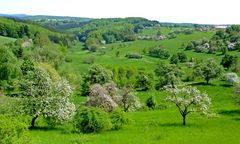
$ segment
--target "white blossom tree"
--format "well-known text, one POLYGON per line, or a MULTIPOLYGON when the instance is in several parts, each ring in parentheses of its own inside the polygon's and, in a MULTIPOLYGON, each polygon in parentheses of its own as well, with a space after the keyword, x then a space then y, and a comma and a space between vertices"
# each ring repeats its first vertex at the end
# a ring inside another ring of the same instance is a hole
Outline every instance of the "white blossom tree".
POLYGON ((31 127, 34 128, 36 119, 40 116, 42 116, 45 118, 54 118, 60 121, 65 121, 70 119, 73 115, 75 111, 75 105, 69 101, 69 97, 71 96, 72 92, 71 88, 67 81, 63 79, 57 80, 58 81, 53 81, 47 71, 42 68, 36 68, 33 72, 29 72, 25 77, 21 84, 21 86, 23 102, 22 112, 33 117, 31 124, 31 127))
POLYGON ((239 78, 237 74, 235 73, 228 73, 225 75, 225 79, 228 83, 233 84, 239 83, 239 78))
POLYGON ((210 99, 206 93, 201 93, 197 88, 189 87, 180 88, 174 87, 176 88, 167 88, 167 90, 170 94, 167 98, 167 100, 175 104, 177 107, 182 117, 183 121, 183 125, 186 125, 186 117, 189 113, 196 112, 200 112, 204 114, 207 114, 209 109, 210 103, 211 105, 210 99))

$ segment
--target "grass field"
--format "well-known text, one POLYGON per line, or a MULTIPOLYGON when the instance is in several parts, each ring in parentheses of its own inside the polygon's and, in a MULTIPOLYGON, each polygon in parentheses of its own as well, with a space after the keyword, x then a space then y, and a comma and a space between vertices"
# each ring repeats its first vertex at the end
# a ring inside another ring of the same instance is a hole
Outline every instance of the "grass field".
MULTIPOLYGON (((211 118, 203 117, 197 114, 190 114, 187 118, 187 126, 182 126, 181 121, 181 117, 174 105, 170 105, 166 110, 161 110, 127 113, 131 120, 130 124, 123 129, 118 131, 113 131, 97 134, 75 134, 69 133, 71 126, 65 125, 62 127, 54 129, 39 129, 31 131, 31 135, 34 140, 34 143, 38 144, 55 144, 74 143, 74 140, 78 140, 79 143, 94 144, 120 144, 124 143, 129 144, 136 143, 143 144, 150 143, 148 144, 169 143, 190 144, 194 143, 199 144, 206 143, 213 144, 217 143, 222 144, 228 143, 235 144, 239 144, 240 128, 240 108, 235 105, 234 104, 231 98, 233 91, 233 87, 225 87, 221 86, 221 83, 214 82, 214 86, 209 85, 207 86, 198 86, 203 91, 207 91, 212 100, 212 109, 217 116, 211 118)), ((151 92, 147 93, 139 93, 138 95, 143 102, 148 95, 154 95, 161 103, 165 104, 164 99, 165 95, 160 92, 151 92)))
MULTIPOLYGON (((202 85, 201 82, 193 84, 201 90, 207 92, 212 101, 212 110, 215 115, 212 117, 203 117, 197 114, 190 114, 187 118, 187 126, 182 126, 181 117, 175 106, 167 103, 165 101, 166 94, 158 91, 142 92, 137 93, 137 95, 141 100, 144 103, 149 96, 154 96, 160 104, 167 105, 167 108, 163 110, 147 111, 134 112, 126 113, 131 120, 130 124, 121 130, 117 131, 111 131, 98 134, 75 134, 71 133, 71 125, 66 124, 58 128, 41 128, 30 131, 35 144, 63 144, 67 143, 86 144, 154 144, 208 144, 227 144, 239 144, 240 130, 240 107, 234 104, 232 97, 234 89, 234 87, 226 87, 224 82, 217 80, 213 81, 211 81, 211 85, 202 85)), ((153 58, 146 56, 142 59, 138 60, 129 60, 124 56, 128 53, 142 53, 143 49, 146 48, 159 45, 163 45, 171 54, 184 50, 180 48, 183 42, 186 44, 190 41, 202 38, 204 37, 209 38, 213 35, 213 32, 196 32, 190 35, 179 35, 177 38, 163 41, 136 41, 124 44, 124 46, 118 43, 107 45, 107 52, 104 56, 97 53, 92 53, 82 50, 83 46, 80 44, 70 50, 68 57, 72 59, 72 62, 64 64, 60 69, 61 72, 65 69, 77 74, 86 72, 86 71, 90 65, 83 63, 83 59, 93 54, 96 58, 95 63, 113 67, 126 66, 138 68, 143 68, 150 71, 153 71, 159 59, 153 58), (115 53, 120 50, 120 56, 116 58, 115 53)), ((196 53, 192 51, 186 51, 188 58, 192 57, 201 59, 214 58, 219 64, 222 56, 219 54, 210 54, 196 53)), ((78 104, 83 101, 86 97, 74 96, 75 103, 78 104)))

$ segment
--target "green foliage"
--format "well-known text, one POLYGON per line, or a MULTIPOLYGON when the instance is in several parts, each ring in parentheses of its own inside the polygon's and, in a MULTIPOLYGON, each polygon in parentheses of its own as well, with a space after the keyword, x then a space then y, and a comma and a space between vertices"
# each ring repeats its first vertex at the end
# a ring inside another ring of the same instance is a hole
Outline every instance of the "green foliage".
POLYGON ((87 56, 89 57, 85 57, 83 60, 84 63, 87 64, 93 64, 95 61, 95 57, 93 56, 87 56))
POLYGON ((168 59, 170 56, 169 52, 161 46, 157 46, 159 47, 153 47, 148 50, 148 53, 150 56, 162 59, 168 59))
POLYGON ((110 115, 112 125, 112 129, 114 130, 118 130, 123 128, 123 126, 129 123, 129 119, 123 111, 119 110, 114 110, 116 111, 113 111, 110 115))
POLYGON ((202 62, 201 62, 194 66, 194 68, 193 75, 197 77, 201 77, 206 81, 207 85, 211 79, 217 78, 221 76, 223 71, 222 67, 217 64, 213 59, 209 59, 209 60, 202 62))
POLYGON ((180 62, 183 63, 187 61, 187 57, 186 53, 182 52, 178 52, 177 55, 180 62))
POLYGON ((113 73, 109 70, 104 68, 103 66, 99 65, 92 65, 88 70, 88 72, 84 75, 83 75, 82 92, 83 95, 87 95, 89 93, 89 89, 90 85, 95 84, 104 84, 108 82, 112 81, 113 77, 113 73))
POLYGON ((103 111, 99 109, 90 107, 85 107, 78 109, 76 115, 75 114, 73 123, 75 132, 80 133, 96 133, 104 131, 111 129, 111 122, 106 112, 103 111))
POLYGON ((156 109, 157 103, 154 97, 153 96, 149 97, 146 101, 146 105, 149 109, 153 109, 154 111, 155 107, 156 109))
POLYGON ((173 64, 177 64, 180 63, 178 62, 183 63, 187 61, 187 55, 183 52, 178 52, 177 54, 173 54, 171 58, 170 59, 170 63, 173 64))
POLYGON ((190 43, 186 46, 186 50, 191 50, 195 48, 195 46, 192 42, 190 43))
POLYGON ((20 76, 21 76, 21 72, 19 64, 17 59, 9 48, 5 47, 0 47, 0 81, 7 80, 5 81, 11 80, 20 76))
POLYGON ((42 47, 45 45, 48 45, 50 42, 48 35, 42 32, 36 32, 34 40, 34 42, 37 46, 42 47))
POLYGON ((144 72, 139 72, 139 73, 136 77, 135 88, 140 91, 146 91, 152 89, 153 83, 153 74, 144 72))
POLYGON ((178 64, 179 63, 179 59, 177 55, 175 54, 174 53, 170 59, 170 63, 173 64, 178 64))
POLYGON ((115 68, 111 68, 111 69, 113 73, 113 77, 114 81, 117 85, 119 87, 124 87, 133 86, 135 82, 136 70, 134 68, 130 67, 119 67, 115 68))
POLYGON ((182 75, 182 72, 180 68, 176 65, 168 65, 161 63, 160 62, 155 70, 155 73, 158 78, 159 78, 159 82, 156 86, 156 89, 160 89, 162 87, 166 85, 171 85, 173 87, 179 82, 182 75))
POLYGON ((3 22, 5 21, 9 21, 10 23, 10 20, 7 20, 2 18, 0 19, 4 21, 0 22, 0 35, 3 36, 15 38, 24 38, 22 37, 26 36, 30 37, 31 36, 30 32, 29 27, 28 25, 12 25, 8 23, 3 22))
POLYGON ((4 115, 0 115, 0 144, 27 144, 31 143, 30 140, 28 131, 27 126, 25 123, 21 122, 15 117, 4 115))
POLYGON ((96 52, 98 48, 100 43, 98 39, 96 38, 90 38, 92 37, 88 38, 85 42, 86 47, 89 51, 94 52, 96 52))
POLYGON ((12 51, 17 58, 22 58, 23 56, 23 49, 21 45, 17 45, 16 43, 14 44, 9 44, 9 46, 12 51))
POLYGON ((50 44, 48 45, 44 45, 41 47, 39 47, 27 48, 24 54, 26 55, 24 56, 33 61, 38 62, 43 62, 48 63, 57 68, 65 61, 65 54, 62 50, 62 47, 60 45, 54 44, 50 44))
POLYGON ((35 69, 35 68, 34 64, 31 60, 27 59, 25 60, 24 60, 21 66, 21 68, 23 75, 26 75, 28 72, 36 70, 35 69))
POLYGON ((125 56, 129 59, 142 59, 143 57, 143 56, 137 53, 130 53, 125 56))
POLYGON ((233 56, 231 55, 227 54, 222 58, 221 65, 228 70, 230 68, 237 64, 238 58, 237 56, 233 56))

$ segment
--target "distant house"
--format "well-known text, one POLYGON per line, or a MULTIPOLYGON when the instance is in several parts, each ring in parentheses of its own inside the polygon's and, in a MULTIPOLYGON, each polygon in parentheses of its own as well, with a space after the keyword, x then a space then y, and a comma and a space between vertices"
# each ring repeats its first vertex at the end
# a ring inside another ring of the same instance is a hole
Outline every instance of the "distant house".
POLYGON ((212 28, 218 30, 222 30, 227 28, 229 26, 226 26, 222 25, 224 26, 218 25, 217 26, 213 26, 212 28))

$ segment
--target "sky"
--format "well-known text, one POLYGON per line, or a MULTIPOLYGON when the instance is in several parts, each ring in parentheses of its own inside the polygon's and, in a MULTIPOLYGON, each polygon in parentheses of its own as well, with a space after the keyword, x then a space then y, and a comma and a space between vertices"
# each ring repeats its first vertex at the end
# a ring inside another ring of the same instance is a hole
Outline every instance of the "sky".
POLYGON ((208 24, 240 24, 240 0, 0 0, 0 13, 5 14, 17 14, 40 15, 70 16, 82 17, 95 18, 113 18, 119 17, 123 18, 126 17, 143 17, 152 20, 157 20, 161 22, 193 23, 208 24))

